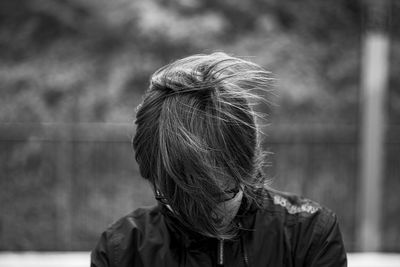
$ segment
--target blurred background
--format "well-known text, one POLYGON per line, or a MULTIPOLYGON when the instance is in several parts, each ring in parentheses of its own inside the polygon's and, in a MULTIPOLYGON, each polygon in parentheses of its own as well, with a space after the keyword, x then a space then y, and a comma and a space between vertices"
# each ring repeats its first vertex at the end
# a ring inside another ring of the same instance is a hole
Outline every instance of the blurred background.
POLYGON ((135 107, 140 103, 152 72, 175 59, 198 53, 221 51, 256 62, 272 72, 276 80, 275 96, 269 95, 274 105, 259 108, 269 114, 269 125, 265 126, 265 149, 272 152, 267 172, 274 188, 303 195, 331 208, 338 215, 346 247, 349 252, 371 251, 400 252, 400 75, 400 1, 325 0, 256 0, 252 1, 230 0, 18 0, 1 0, 0 5, 0 251, 90 251, 107 225, 138 207, 155 203, 150 188, 140 176, 130 143, 134 131, 135 107))

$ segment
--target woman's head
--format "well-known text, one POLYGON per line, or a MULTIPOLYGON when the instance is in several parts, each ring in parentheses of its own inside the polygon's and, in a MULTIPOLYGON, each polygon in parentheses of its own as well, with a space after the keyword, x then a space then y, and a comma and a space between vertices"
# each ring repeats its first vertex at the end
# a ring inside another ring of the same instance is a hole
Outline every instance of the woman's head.
POLYGON ((220 238, 230 238, 234 232, 234 227, 222 218, 228 215, 221 207, 221 203, 236 196, 238 191, 248 197, 252 197, 256 189, 265 186, 265 177, 260 174, 263 161, 263 154, 260 148, 260 139, 255 113, 252 108, 253 101, 258 98, 256 91, 269 89, 270 74, 256 64, 221 53, 216 53, 209 55, 196 55, 176 61, 160 69, 154 73, 142 104, 138 108, 136 118, 137 131, 133 143, 141 175, 152 183, 158 195, 166 201, 175 215, 183 224, 204 235, 220 238))

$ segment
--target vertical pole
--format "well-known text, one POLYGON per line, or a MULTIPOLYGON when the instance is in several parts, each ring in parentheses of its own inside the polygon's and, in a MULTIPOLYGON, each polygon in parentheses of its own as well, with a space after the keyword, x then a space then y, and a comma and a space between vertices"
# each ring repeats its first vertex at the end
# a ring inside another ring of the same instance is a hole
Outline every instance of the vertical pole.
POLYGON ((382 193, 384 146, 385 125, 386 120, 384 103, 386 92, 388 72, 388 68, 389 39, 385 31, 385 27, 387 16, 387 9, 388 1, 381 0, 377 1, 371 0, 367 0, 367 20, 368 26, 363 40, 362 63, 361 82, 362 86, 361 101, 362 106, 361 145, 361 172, 360 213, 360 226, 358 236, 358 246, 363 251, 378 251, 381 247, 381 229, 382 193))
MULTIPOLYGON (((70 133, 58 131, 57 136, 60 140, 57 149, 56 188, 55 193, 56 215, 57 237, 55 250, 69 250, 71 243, 71 227, 72 223, 71 216, 71 186, 72 152, 70 133)), ((70 131, 66 126, 62 130, 70 131)))
POLYGON ((73 183, 75 172, 74 160, 76 156, 75 146, 75 142, 77 139, 77 134, 74 127, 79 119, 79 100, 78 93, 74 87, 73 97, 69 102, 65 103, 64 109, 61 113, 61 120, 66 120, 65 127, 62 127, 56 131, 57 136, 60 140, 57 152, 56 184, 55 199, 57 210, 56 209, 57 241, 56 250, 69 250, 73 249, 73 211, 72 207, 73 193, 73 183))

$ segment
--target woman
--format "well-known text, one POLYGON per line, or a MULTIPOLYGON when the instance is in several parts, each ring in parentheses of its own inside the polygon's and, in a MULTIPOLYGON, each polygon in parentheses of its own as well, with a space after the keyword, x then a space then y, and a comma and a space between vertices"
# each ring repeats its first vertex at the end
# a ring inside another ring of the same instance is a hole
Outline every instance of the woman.
POLYGON ((150 182, 158 203, 155 207, 139 209, 117 221, 104 232, 91 255, 91 267, 118 266, 275 266, 346 266, 346 256, 336 216, 332 212, 316 203, 293 195, 272 190, 266 186, 267 179, 263 172, 264 155, 260 145, 260 133, 252 106, 258 98, 256 92, 270 89, 270 74, 256 64, 221 53, 215 53, 210 55, 196 55, 179 60, 160 69, 154 73, 142 104, 138 107, 136 120, 137 130, 133 142, 141 175, 150 182))

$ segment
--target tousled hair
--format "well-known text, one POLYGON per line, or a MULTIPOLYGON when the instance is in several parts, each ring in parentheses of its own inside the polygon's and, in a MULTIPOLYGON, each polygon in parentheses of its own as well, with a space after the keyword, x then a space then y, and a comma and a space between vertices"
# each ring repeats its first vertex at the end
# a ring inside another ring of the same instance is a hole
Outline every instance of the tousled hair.
POLYGON ((137 110, 136 121, 137 129, 133 141, 133 146, 136 152, 135 156, 139 166, 141 175, 146 179, 167 199, 173 214, 182 224, 206 236, 229 239, 235 235, 235 226, 231 224, 223 225, 218 206, 225 195, 226 189, 241 188, 245 198, 254 198, 257 189, 264 188, 267 178, 262 173, 265 153, 261 150, 259 125, 255 122, 257 117, 252 105, 262 98, 256 92, 270 90, 271 74, 254 63, 241 59, 229 56, 224 53, 214 53, 209 55, 196 55, 181 59, 159 69, 152 75, 149 87, 142 103, 137 110))

